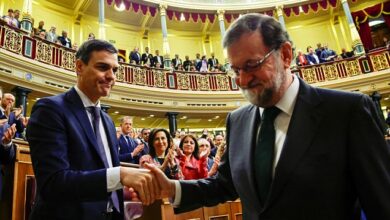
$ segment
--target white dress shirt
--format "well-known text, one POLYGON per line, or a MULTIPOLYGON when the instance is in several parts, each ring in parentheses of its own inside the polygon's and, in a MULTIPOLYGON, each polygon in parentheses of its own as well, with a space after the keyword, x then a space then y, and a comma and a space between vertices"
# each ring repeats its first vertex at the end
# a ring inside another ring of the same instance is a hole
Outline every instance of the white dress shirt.
MULTIPOLYGON (((104 149, 109 167, 106 172, 107 176, 106 181, 107 179, 107 191, 110 192, 123 188, 123 186, 120 181, 120 167, 113 167, 112 162, 110 149, 108 143, 107 135, 102 122, 102 119, 100 118, 99 128, 101 135, 102 140, 104 147, 104 149)), ((94 103, 76 86, 75 85, 75 89, 82 101, 89 119, 92 127, 93 127, 92 116, 90 112, 85 108, 91 106, 92 106, 101 108, 100 107, 100 101, 96 102, 98 103, 94 103)))

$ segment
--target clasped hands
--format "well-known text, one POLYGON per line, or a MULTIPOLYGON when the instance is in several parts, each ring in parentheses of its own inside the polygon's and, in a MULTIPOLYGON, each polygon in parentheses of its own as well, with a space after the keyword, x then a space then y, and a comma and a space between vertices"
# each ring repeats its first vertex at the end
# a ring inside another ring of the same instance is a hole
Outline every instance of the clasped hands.
POLYGON ((168 179, 164 173, 157 167, 153 164, 145 163, 144 166, 146 169, 142 168, 138 169, 137 168, 121 167, 120 170, 120 178, 122 185, 127 187, 131 189, 132 193, 136 192, 139 198, 144 205, 150 205, 156 200, 169 197, 174 197, 175 193, 175 184, 173 180, 168 179))

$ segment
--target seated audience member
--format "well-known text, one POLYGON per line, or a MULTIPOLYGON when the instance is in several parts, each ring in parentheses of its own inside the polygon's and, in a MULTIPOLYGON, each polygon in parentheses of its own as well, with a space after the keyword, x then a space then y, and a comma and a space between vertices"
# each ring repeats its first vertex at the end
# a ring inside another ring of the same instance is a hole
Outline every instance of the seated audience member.
POLYGON ((307 60, 309 64, 310 65, 319 64, 320 60, 319 62, 319 58, 316 54, 311 46, 310 45, 307 49, 308 54, 306 56, 307 60))
POLYGON ((153 58, 152 66, 158 68, 164 68, 164 61, 163 56, 160 56, 159 54, 159 50, 155 50, 155 56, 153 58), (160 65, 157 65, 158 64, 160 65))
POLYGON ((200 138, 199 140, 198 138, 199 150, 199 157, 201 156, 202 152, 206 151, 206 156, 208 172, 208 177, 212 176, 216 174, 220 159, 219 157, 213 158, 210 154, 210 142, 204 138, 200 138))
POLYGON ((207 177, 208 173, 206 155, 206 151, 202 152, 199 156, 199 147, 196 139, 193 135, 189 134, 183 137, 181 141, 179 146, 181 151, 178 157, 180 161, 180 167, 184 177, 184 179, 188 180, 193 179, 199 179, 207 177))
POLYGON ((354 52, 352 51, 347 52, 345 48, 342 48, 342 53, 340 55, 343 59, 350 58, 354 56, 354 52))
POLYGON ((145 51, 142 55, 141 57, 142 65, 144 65, 150 67, 152 66, 153 60, 153 56, 150 52, 149 54, 149 47, 145 47, 145 51))
POLYGON ((175 69, 177 70, 180 63, 181 65, 182 63, 182 59, 178 57, 180 56, 177 54, 175 54, 175 59, 174 57, 171 61, 174 68, 175 69))
POLYGON ((131 137, 130 136, 132 129, 133 120, 132 117, 126 116, 121 119, 121 123, 120 125, 122 133, 118 141, 119 143, 119 159, 123 162, 134 163, 138 164, 139 162, 139 158, 143 155, 142 152, 144 148, 144 144, 143 143, 139 143, 139 144, 131 137))
POLYGON ((224 137, 221 135, 219 134, 214 137, 214 144, 211 144, 211 155, 212 157, 216 157, 218 149, 222 149, 224 153, 225 145, 224 137))
POLYGON ((62 32, 62 36, 59 36, 58 39, 61 43, 64 46, 68 48, 72 48, 72 44, 70 39, 68 38, 68 34, 64 29, 62 32))
POLYGON ((168 178, 173 179, 181 179, 183 178, 182 174, 180 170, 179 161, 175 157, 175 147, 172 139, 168 131, 162 128, 157 129, 153 129, 150 133, 149 143, 150 150, 148 155, 143 155, 140 159, 140 165, 142 166, 144 162, 153 163, 161 169, 165 173, 168 178))
POLYGON ((297 66, 301 66, 308 65, 308 60, 307 62, 306 55, 300 50, 298 50, 298 53, 296 59, 296 64, 297 66))
POLYGON ((196 72, 197 71, 195 66, 194 65, 190 65, 190 67, 189 71, 192 72, 196 72))
POLYGON ((320 61, 322 61, 321 63, 325 62, 329 62, 334 60, 337 56, 335 52, 336 51, 334 51, 330 49, 329 50, 327 45, 324 45, 324 48, 322 52, 321 51, 320 61))
POLYGON ((89 33, 88 38, 88 40, 94 40, 95 38, 95 37, 94 33, 90 32, 92 33, 89 33))
POLYGON ((176 70, 179 71, 185 71, 182 65, 183 64, 180 64, 178 65, 176 70))
MULTIPOLYGON (((12 163, 15 159, 15 147, 12 142, 12 138, 14 138, 16 132, 16 128, 15 124, 11 126, 9 126, 7 122, 3 121, 4 122, 0 122, 0 165, 7 165, 12 163)), ((2 200, 3 183, 2 182, 3 176, 3 172, 0 172, 0 200, 2 200)), ((7 189, 10 190, 12 189, 7 189)))
POLYGON ((24 138, 23 137, 23 133, 25 128, 27 124, 27 120, 23 115, 23 105, 18 108, 14 108, 15 102, 15 97, 13 94, 9 93, 4 93, 1 98, 0 115, 0 119, 5 119, 7 120, 9 125, 11 126, 15 123, 17 131, 16 133, 16 137, 24 138))
POLYGON ((211 56, 212 57, 208 59, 208 68, 210 71, 216 69, 218 64, 219 64, 218 59, 216 59, 214 54, 212 51, 211 56))
POLYGON ((46 35, 46 40, 50 41, 51 42, 55 43, 58 37, 56 33, 56 27, 52 26, 49 31, 46 35))
POLYGON ((208 72, 207 60, 205 55, 203 55, 201 60, 196 67, 196 69, 200 72, 208 72))

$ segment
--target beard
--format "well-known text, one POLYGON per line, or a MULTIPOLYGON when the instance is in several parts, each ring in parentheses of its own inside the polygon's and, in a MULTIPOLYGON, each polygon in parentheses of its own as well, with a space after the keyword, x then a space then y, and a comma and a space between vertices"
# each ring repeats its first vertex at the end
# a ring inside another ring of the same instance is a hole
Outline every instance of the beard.
MULTIPOLYGON (((280 60, 277 60, 276 65, 277 67, 276 72, 271 80, 272 85, 268 87, 264 87, 261 91, 254 89, 241 89, 244 97, 251 103, 259 107, 268 107, 271 103, 274 98, 280 91, 281 86, 286 82, 286 72, 281 64, 280 60)), ((264 84, 262 85, 256 85, 259 86, 263 86, 264 84)))

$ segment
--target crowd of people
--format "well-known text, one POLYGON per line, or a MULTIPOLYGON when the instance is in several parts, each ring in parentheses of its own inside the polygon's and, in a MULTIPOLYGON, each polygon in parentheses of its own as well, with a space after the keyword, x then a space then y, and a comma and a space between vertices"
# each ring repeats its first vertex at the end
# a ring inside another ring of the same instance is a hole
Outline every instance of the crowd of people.
POLYGON ((215 136, 205 129, 199 138, 194 132, 188 133, 177 130, 173 138, 165 128, 157 128, 153 129, 147 128, 143 128, 137 133, 133 127, 133 117, 126 116, 121 119, 120 127, 117 131, 117 136, 119 144, 119 157, 121 162, 134 163, 143 166, 145 162, 152 163, 161 168, 168 177, 174 179, 199 179, 215 175, 216 174, 218 165, 225 148, 224 137, 220 134, 215 136))
MULTIPOLYGON (((180 71, 201 72, 205 73, 206 72, 225 72, 226 70, 225 65, 220 64, 218 59, 215 56, 213 51, 208 59, 206 55, 201 56, 200 53, 196 53, 195 59, 190 59, 189 55, 186 55, 184 61, 180 58, 179 54, 175 54, 174 58, 170 60, 171 66, 169 67, 173 70, 180 71)), ((144 53, 141 54, 138 47, 136 47, 130 52, 129 59, 131 64, 140 65, 148 67, 159 68, 164 68, 164 58, 160 54, 159 50, 155 50, 155 54, 150 53, 149 47, 145 47, 144 53)), ((124 62, 124 60, 121 61, 124 62)))
POLYGON ((343 59, 350 58, 354 56, 354 51, 348 51, 344 48, 342 48, 342 52, 338 55, 334 50, 328 48, 328 46, 326 43, 323 47, 320 42, 319 44, 318 42, 316 50, 310 46, 308 46, 306 50, 307 52, 306 54, 301 51, 303 50, 297 50, 297 54, 295 60, 295 64, 298 66, 302 66, 313 65, 343 59))

